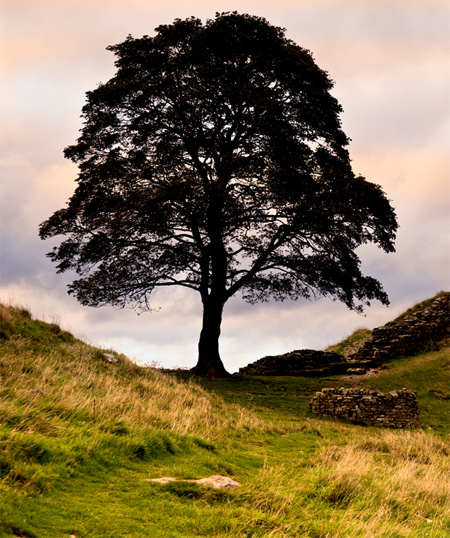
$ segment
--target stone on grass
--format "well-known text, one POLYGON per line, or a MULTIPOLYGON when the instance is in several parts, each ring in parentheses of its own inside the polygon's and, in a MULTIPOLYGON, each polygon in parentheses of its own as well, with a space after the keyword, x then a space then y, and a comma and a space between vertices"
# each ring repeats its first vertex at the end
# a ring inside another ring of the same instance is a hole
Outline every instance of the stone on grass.
POLYGON ((172 477, 165 477, 150 479, 146 479, 146 481, 159 483, 164 484, 178 481, 181 482, 197 483, 208 487, 212 487, 216 489, 223 489, 232 490, 242 484, 228 477, 220 475, 214 475, 209 477, 195 480, 193 479, 179 479, 172 477))
POLYGON ((119 363, 119 359, 113 355, 112 354, 104 353, 103 356, 104 359, 110 363, 115 364, 119 363))
POLYGON ((217 489, 226 489, 231 490, 241 485, 240 483, 228 477, 223 476, 219 475, 214 475, 207 478, 200 479, 196 481, 197 483, 217 489))

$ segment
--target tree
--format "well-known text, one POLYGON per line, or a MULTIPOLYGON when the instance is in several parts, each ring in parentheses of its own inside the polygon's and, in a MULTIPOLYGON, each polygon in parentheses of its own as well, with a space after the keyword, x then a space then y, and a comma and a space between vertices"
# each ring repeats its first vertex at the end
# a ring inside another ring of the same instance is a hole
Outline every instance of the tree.
POLYGON ((91 306, 114 305, 149 310, 152 291, 165 286, 182 286, 199 292, 204 307, 196 375, 226 376, 219 352, 219 338, 224 304, 239 291, 247 301, 324 296, 336 298, 358 312, 374 298, 388 305, 387 296, 378 280, 362 275, 356 248, 371 241, 387 252, 393 251, 397 224, 395 214, 381 187, 353 174, 339 117, 342 108, 330 92, 334 82, 315 63, 310 53, 285 37, 284 30, 269 24, 264 18, 234 13, 221 13, 204 24, 196 17, 157 27, 155 37, 127 38, 124 42, 107 48, 116 55, 116 75, 87 94, 87 102, 83 108, 84 126, 75 145, 65 148, 65 156, 79 165, 78 185, 67 206, 56 212, 40 226, 40 237, 68 236, 47 255, 57 264, 58 273, 73 269, 81 277, 67 287, 82 304, 91 306))

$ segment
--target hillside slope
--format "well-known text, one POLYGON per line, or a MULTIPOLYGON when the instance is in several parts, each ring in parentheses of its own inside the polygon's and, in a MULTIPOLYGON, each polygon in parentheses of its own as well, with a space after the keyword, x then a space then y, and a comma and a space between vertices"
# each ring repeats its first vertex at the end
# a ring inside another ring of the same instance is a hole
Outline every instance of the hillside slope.
POLYGON ((384 431, 315 418, 308 414, 308 402, 315 390, 344 383, 341 378, 265 378, 217 380, 183 378, 138 366, 114 351, 94 348, 81 342, 55 324, 37 320, 24 308, 0 305, 0 358, 0 535, 7 537, 49 538, 172 537, 263 537, 380 538, 429 536, 444 538, 450 533, 450 499, 447 479, 450 468, 447 419, 449 351, 444 349, 391 364, 375 379, 381 390, 411 385, 418 393, 423 412, 424 429, 415 431, 384 431), (233 477, 243 485, 232 492, 216 490, 188 482, 176 482, 165 486, 148 482, 151 477, 170 476, 195 479, 217 474, 233 477))

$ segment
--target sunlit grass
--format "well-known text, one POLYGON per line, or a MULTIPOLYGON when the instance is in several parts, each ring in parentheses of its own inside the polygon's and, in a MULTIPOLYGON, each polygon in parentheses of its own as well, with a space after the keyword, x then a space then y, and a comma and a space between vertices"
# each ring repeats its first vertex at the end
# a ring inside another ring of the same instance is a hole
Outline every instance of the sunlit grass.
POLYGON ((15 429, 40 432, 45 427, 42 417, 43 413, 49 418, 65 421, 93 424, 104 429, 113 428, 115 423, 128 424, 127 428, 155 427, 182 433, 200 434, 208 438, 218 438, 226 428, 265 427, 262 421, 242 407, 226 404, 219 398, 207 392, 191 381, 180 382, 173 376, 161 373, 151 368, 140 367, 121 354, 91 347, 65 333, 56 331, 53 324, 34 321, 27 317, 21 317, 21 309, 10 309, 9 320, 17 316, 21 323, 17 323, 15 331, 2 345, 1 371, 2 377, 2 400, 1 416, 4 423, 12 425, 15 429), (115 357, 115 363, 108 362, 107 354, 115 357))

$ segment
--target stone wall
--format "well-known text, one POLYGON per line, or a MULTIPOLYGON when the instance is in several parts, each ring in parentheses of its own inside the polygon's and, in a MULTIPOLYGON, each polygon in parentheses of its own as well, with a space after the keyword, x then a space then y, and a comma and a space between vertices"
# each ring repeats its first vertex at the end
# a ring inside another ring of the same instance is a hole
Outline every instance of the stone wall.
POLYGON ((434 301, 430 307, 416 313, 406 316, 399 320, 390 322, 381 327, 374 329, 371 336, 357 352, 348 357, 348 362, 356 367, 377 367, 384 363, 397 358, 418 353, 426 349, 430 344, 438 342, 449 336, 450 324, 450 294, 447 293, 434 301))
POLYGON ((305 349, 302 350, 296 350, 282 355, 272 356, 266 356, 247 366, 239 369, 240 375, 290 376, 316 377, 347 373, 349 365, 344 357, 333 352, 327 352, 305 349))
POLYGON ((397 428, 414 428, 420 426, 420 415, 417 397, 415 392, 405 389, 390 392, 385 394, 373 389, 324 388, 313 397, 309 404, 311 411, 316 415, 348 420, 355 423, 364 425, 397 428))
POLYGON ((420 352, 449 336, 450 320, 450 294, 447 293, 433 301, 431 306, 419 312, 404 317, 398 321, 393 321, 373 330, 371 337, 367 339, 357 352, 347 357, 331 352, 326 352, 306 349, 298 350, 275 356, 266 356, 247 366, 239 369, 239 373, 243 375, 289 376, 309 376, 318 377, 344 373, 353 374, 364 374, 368 369, 379 367, 384 363, 400 357, 420 352))

